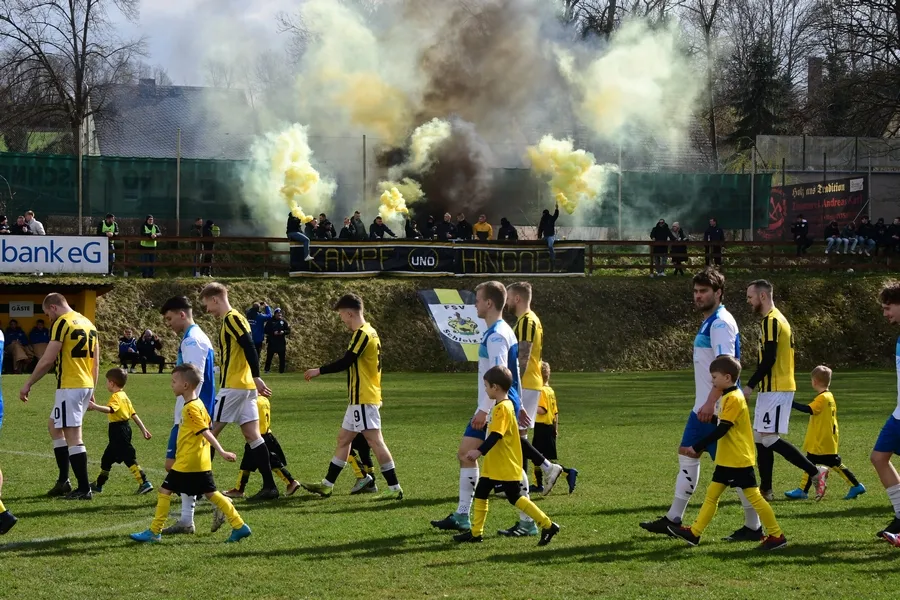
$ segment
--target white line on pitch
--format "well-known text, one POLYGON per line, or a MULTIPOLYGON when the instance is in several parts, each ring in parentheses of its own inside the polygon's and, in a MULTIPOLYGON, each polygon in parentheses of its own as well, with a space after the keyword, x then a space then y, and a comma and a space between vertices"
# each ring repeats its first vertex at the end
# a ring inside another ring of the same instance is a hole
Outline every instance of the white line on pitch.
MULTIPOLYGON (((0 449, 0 453, 7 454, 40 458, 51 460, 55 460, 55 456, 44 453, 40 453, 5 449, 0 449)), ((142 465, 142 469, 146 472, 162 473, 166 473, 165 469, 161 469, 150 467, 146 467, 142 465)), ((89 464, 95 465, 99 465, 101 461, 95 460, 88 460, 89 464)))

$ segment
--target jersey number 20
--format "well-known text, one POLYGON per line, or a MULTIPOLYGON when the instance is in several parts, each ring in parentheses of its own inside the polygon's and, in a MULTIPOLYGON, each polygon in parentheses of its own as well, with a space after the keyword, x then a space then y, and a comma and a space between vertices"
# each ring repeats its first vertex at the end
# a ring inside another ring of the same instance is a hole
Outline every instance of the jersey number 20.
POLYGON ((95 354, 95 348, 97 337, 97 331, 88 332, 82 329, 77 329, 72 331, 69 338, 77 342, 73 348, 71 354, 72 358, 94 358, 95 354))

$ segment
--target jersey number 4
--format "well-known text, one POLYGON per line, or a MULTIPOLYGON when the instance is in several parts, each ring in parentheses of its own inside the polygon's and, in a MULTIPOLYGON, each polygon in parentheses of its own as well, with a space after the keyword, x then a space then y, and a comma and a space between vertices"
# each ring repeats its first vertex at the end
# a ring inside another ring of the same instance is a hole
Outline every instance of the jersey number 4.
POLYGON ((70 339, 77 341, 71 352, 71 358, 94 358, 97 338, 97 331, 92 331, 88 332, 82 329, 76 329, 71 332, 70 339))

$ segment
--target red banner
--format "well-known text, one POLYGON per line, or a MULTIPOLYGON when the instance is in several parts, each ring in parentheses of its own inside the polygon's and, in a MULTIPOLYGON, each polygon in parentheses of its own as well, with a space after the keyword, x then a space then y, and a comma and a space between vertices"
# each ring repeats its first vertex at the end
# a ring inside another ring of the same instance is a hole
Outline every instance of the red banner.
POLYGON ((842 227, 860 216, 868 199, 868 191, 864 176, 819 183, 811 183, 772 187, 769 204, 769 223, 767 228, 756 230, 757 239, 768 240, 781 240, 790 239, 790 226, 800 214, 809 222, 809 234, 812 240, 822 236, 827 225, 834 219, 842 227))

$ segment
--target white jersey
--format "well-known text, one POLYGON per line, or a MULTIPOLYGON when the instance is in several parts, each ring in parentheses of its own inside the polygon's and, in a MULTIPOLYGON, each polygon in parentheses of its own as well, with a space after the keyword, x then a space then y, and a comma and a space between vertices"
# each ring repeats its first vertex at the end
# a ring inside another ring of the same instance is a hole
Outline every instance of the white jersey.
POLYGON ((898 386, 898 396, 897 407, 892 414, 893 418, 900 420, 900 339, 899 337, 896 346, 895 356, 897 372, 898 386))
POLYGON ((740 345, 738 325, 732 315, 725 309, 724 305, 720 305, 718 309, 703 322, 698 333, 695 338, 693 348, 693 355, 695 382, 695 402, 693 410, 696 414, 706 402, 713 388, 711 376, 709 370, 712 361, 719 356, 726 355, 740 359, 740 345))
POLYGON ((516 415, 519 410, 520 384, 518 369, 518 343, 514 330, 501 318, 486 331, 479 347, 478 374, 478 411, 490 414, 495 402, 489 398, 483 384, 483 377, 489 369, 495 366, 504 366, 512 372, 513 385, 509 392, 509 397, 516 407, 516 415))
MULTIPOLYGON (((209 337, 195 323, 185 332, 180 345, 176 364, 192 364, 199 368, 201 380, 196 392, 198 397, 205 406, 208 413, 212 416, 215 399, 214 353, 212 344, 209 337)), ((175 403, 174 421, 175 425, 180 425, 182 412, 184 405, 184 400, 183 396, 178 396, 175 403)))

